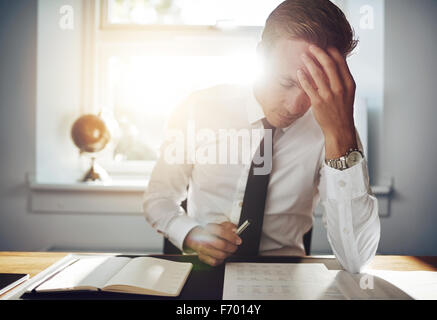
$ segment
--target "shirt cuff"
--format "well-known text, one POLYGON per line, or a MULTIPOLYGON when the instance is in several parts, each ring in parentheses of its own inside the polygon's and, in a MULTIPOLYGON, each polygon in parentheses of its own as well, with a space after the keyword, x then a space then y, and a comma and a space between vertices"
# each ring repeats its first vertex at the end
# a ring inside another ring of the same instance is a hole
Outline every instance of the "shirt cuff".
POLYGON ((361 161, 352 167, 345 170, 340 170, 330 167, 324 161, 322 168, 326 183, 326 195, 328 199, 340 200, 346 198, 352 199, 367 193, 371 193, 369 182, 367 164, 365 160, 361 158, 361 161))
POLYGON ((169 225, 167 234, 168 234, 170 242, 183 252, 183 245, 185 238, 190 231, 194 228, 200 225, 196 220, 190 217, 185 214, 174 217, 169 225))

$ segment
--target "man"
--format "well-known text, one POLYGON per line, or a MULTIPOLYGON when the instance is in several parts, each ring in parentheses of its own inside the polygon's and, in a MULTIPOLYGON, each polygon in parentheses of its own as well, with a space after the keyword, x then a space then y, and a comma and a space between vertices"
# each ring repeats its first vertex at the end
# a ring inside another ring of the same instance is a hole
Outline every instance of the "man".
MULTIPOLYGON (((303 236, 312 226, 312 212, 320 200, 324 208, 324 220, 329 242, 340 264, 348 271, 355 273, 361 271, 375 255, 380 235, 377 201, 370 191, 367 167, 354 124, 353 109, 355 94, 355 83, 346 62, 346 58, 356 45, 352 30, 343 13, 328 0, 291 0, 281 3, 269 16, 257 50, 264 60, 264 75, 250 87, 223 85, 193 93, 174 114, 169 123, 169 129, 186 132, 191 123, 198 129, 207 127, 215 132, 222 130, 248 130, 265 129, 265 138, 271 127, 273 134, 273 146, 272 170, 266 174, 267 180, 254 175, 256 164, 238 163, 218 164, 206 161, 188 161, 187 149, 198 151, 202 148, 219 148, 221 138, 201 139, 184 149, 184 162, 170 163, 163 156, 172 143, 168 139, 163 145, 163 152, 152 174, 144 199, 144 210, 147 221, 181 250, 197 253, 200 260, 213 266, 221 264, 228 257, 239 252, 244 246, 255 242, 255 255, 304 255, 303 236), (239 237, 235 231, 247 216, 258 210, 262 211, 255 218, 259 226, 259 234, 254 233, 257 223, 252 224, 239 237), (179 205, 187 198, 187 212, 179 205), (260 184, 267 186, 264 191, 260 184)), ((248 152, 240 148, 237 155, 244 157, 248 152)), ((268 142, 261 139, 260 147, 268 142)))

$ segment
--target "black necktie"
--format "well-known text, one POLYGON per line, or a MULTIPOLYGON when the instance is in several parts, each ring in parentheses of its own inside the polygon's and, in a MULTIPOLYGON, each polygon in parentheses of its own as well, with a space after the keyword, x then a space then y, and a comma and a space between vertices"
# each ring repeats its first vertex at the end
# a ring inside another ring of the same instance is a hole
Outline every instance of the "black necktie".
MULTIPOLYGON (((246 186, 240 218, 239 222, 239 226, 249 219, 250 224, 241 234, 242 243, 235 254, 239 256, 254 256, 258 254, 261 236, 267 192, 270 176, 270 172, 272 168, 272 154, 265 154, 265 135, 252 161, 246 186), (260 164, 257 158, 258 155, 264 158, 264 162, 260 164), (265 173, 260 175, 260 172, 265 173)), ((273 139, 275 128, 269 124, 266 119, 263 119, 264 128, 273 130, 271 136, 273 139)))

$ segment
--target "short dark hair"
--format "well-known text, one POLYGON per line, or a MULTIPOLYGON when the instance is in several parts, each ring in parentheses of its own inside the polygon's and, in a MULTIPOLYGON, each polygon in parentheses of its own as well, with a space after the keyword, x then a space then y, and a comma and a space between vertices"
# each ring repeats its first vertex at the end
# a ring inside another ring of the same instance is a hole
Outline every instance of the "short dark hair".
POLYGON ((358 40, 354 39, 354 33, 353 29, 347 20, 343 12, 333 3, 329 0, 286 0, 279 5, 268 17, 262 36, 262 43, 264 47, 268 49, 273 47, 276 41, 280 38, 300 39, 316 45, 324 49, 330 46, 337 48, 346 58, 357 46, 358 40))

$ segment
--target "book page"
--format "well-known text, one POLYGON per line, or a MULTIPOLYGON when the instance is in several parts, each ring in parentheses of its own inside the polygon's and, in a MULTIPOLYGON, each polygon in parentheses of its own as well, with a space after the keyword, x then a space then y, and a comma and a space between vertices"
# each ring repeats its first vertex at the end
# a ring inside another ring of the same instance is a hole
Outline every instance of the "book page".
MULTIPOLYGON (((429 271, 397 271, 375 270, 367 270, 368 274, 378 277, 387 281, 398 288, 403 291, 411 297, 418 300, 437 300, 437 272, 429 271)), ((373 283, 377 283, 374 279, 373 283)))
POLYGON ((148 257, 141 257, 133 259, 117 274, 107 282, 105 288, 109 291, 119 291, 148 294, 158 294, 175 296, 179 294, 190 272, 192 267, 191 263, 174 262, 163 259, 148 257), (141 290, 129 289, 128 286, 143 289, 141 290))
POLYGON ((330 270, 329 272, 335 276, 336 285, 346 298, 353 300, 388 300, 392 299, 397 300, 410 300, 413 298, 396 286, 385 280, 379 277, 371 275, 366 273, 354 274, 341 270, 330 270))
POLYGON ((46 281, 36 288, 36 291, 49 291, 70 290, 80 288, 102 288, 107 281, 125 265, 131 260, 130 258, 118 257, 106 257, 84 257, 79 259, 75 262, 67 267, 50 279, 46 281))
POLYGON ((109 257, 105 258, 95 258, 102 260, 96 264, 96 266, 91 271, 84 279, 79 282, 79 286, 93 286, 99 288, 103 288, 109 279, 110 279, 116 274, 128 263, 133 259, 126 257, 109 257))
POLYGON ((322 299, 339 300, 346 299, 341 292, 335 285, 335 276, 329 274, 327 269, 323 264, 259 263, 227 263, 225 267, 225 272, 223 296, 223 300, 297 300, 301 299, 316 300, 322 299))

